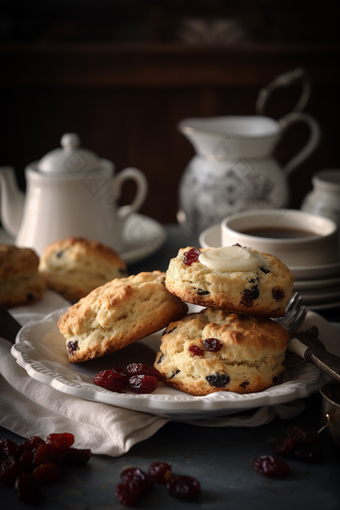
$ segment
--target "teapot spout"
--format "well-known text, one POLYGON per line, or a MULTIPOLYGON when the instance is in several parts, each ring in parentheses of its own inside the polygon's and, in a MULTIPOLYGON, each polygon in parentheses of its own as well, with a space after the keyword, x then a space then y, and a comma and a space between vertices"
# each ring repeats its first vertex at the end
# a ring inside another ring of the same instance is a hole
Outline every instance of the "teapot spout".
POLYGON ((0 193, 1 215, 1 219, 4 229, 15 238, 17 236, 21 223, 23 215, 24 203, 24 194, 17 186, 14 169, 11 167, 2 167, 0 170, 0 193))

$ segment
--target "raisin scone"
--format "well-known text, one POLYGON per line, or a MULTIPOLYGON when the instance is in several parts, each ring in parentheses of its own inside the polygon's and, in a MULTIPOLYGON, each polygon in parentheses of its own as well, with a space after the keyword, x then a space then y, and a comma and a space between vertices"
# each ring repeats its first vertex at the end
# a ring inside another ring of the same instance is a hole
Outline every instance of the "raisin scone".
POLYGON ((69 308, 60 318, 58 322, 58 327, 66 339, 66 344, 70 362, 79 362, 102 356, 120 349, 163 328, 173 320, 177 320, 186 314, 188 309, 187 305, 167 291, 164 284, 165 273, 158 271, 144 272, 126 278, 116 279, 94 290, 87 296, 69 308))
POLYGON ((186 302, 212 308, 216 308, 232 312, 265 317, 279 317, 284 316, 287 304, 291 296, 294 280, 293 276, 284 263, 274 256, 236 245, 231 247, 198 249, 190 247, 180 249, 176 258, 171 259, 166 275, 166 286, 169 291, 186 302))
POLYGON ((0 304, 7 308, 22 305, 31 304, 40 299, 45 290, 46 286, 45 282, 38 270, 39 262, 39 258, 33 249, 25 248, 20 248, 13 245, 4 244, 0 244, 0 304))
POLYGON ((162 342, 153 366, 161 373, 163 382, 170 386, 187 393, 198 396, 202 396, 218 391, 229 391, 243 394, 262 391, 281 382, 285 370, 283 365, 289 334, 283 327, 270 319, 226 312, 221 310, 207 308, 199 313, 190 314, 178 321, 170 323, 162 337, 162 342))
POLYGON ((88 294, 96 288, 116 278, 127 276, 126 264, 114 250, 104 244, 94 241, 90 241, 83 238, 67 238, 50 244, 45 249, 41 257, 39 269, 45 280, 49 288, 60 294, 66 299, 72 302, 77 301, 88 294))

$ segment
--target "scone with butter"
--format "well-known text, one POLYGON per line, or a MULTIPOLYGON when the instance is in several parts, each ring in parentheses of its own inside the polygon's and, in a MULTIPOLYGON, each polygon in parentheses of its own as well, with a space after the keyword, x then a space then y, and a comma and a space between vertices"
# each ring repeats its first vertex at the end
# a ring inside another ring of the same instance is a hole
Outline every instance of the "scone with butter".
POLYGON ((25 248, 20 248, 13 245, 4 244, 0 244, 0 304, 7 308, 34 303, 41 298, 45 290, 46 286, 45 282, 38 270, 39 262, 39 258, 33 249, 25 248))
POLYGON ((284 374, 284 360, 289 334, 283 327, 270 319, 226 312, 221 310, 207 308, 199 313, 187 315, 178 321, 170 323, 162 337, 161 345, 155 361, 154 366, 161 373, 163 382, 179 390, 194 395, 201 396, 220 391, 229 391, 239 393, 247 393, 263 391, 273 385, 280 383, 284 374))
POLYGON ((277 317, 284 316, 286 307, 292 292, 294 281, 293 276, 284 263, 274 256, 236 245, 222 248, 214 248, 198 249, 191 247, 180 249, 177 256, 171 260, 166 275, 166 286, 169 291, 186 302, 237 313, 266 317, 277 317))
POLYGON ((165 273, 158 271, 144 272, 124 278, 116 279, 94 290, 87 296, 69 308, 60 318, 58 322, 59 329, 66 339, 66 345, 70 362, 81 362, 108 354, 124 347, 162 329, 172 321, 177 320, 185 315, 188 309, 187 305, 167 291, 164 284, 165 273))
POLYGON ((49 288, 60 294, 67 300, 74 302, 89 294, 94 289, 116 278, 127 276, 126 264, 115 251, 108 246, 98 242, 87 240, 83 238, 67 238, 50 244, 45 249, 41 257, 39 269, 49 288))

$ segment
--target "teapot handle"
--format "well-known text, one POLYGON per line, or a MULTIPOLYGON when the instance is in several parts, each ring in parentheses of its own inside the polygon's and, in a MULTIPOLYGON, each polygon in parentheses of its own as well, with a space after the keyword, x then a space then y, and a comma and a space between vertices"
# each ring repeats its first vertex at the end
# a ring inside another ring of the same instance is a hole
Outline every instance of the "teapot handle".
POLYGON ((145 200, 147 193, 148 189, 148 185, 147 180, 144 174, 139 170, 135 168, 128 167, 117 174, 114 178, 114 182, 118 196, 120 196, 121 192, 122 186, 125 181, 130 179, 135 181, 137 186, 136 194, 131 204, 122 206, 117 210, 117 216, 122 220, 126 219, 131 213, 139 210, 143 204, 145 200))
POLYGON ((309 78, 304 69, 300 68, 296 69, 280 75, 259 92, 255 108, 256 113, 260 115, 264 115, 264 111, 267 101, 275 89, 282 87, 287 87, 298 81, 302 81, 302 90, 300 98, 293 111, 302 111, 309 100, 311 91, 311 84, 309 78))
POLYGON ((303 122, 307 123, 310 129, 310 136, 308 141, 304 147, 287 163, 283 169, 286 175, 288 175, 310 155, 316 148, 319 142, 321 133, 319 125, 315 119, 309 115, 305 113, 297 112, 293 112, 281 118, 278 122, 281 126, 283 133, 293 124, 299 122, 303 122))

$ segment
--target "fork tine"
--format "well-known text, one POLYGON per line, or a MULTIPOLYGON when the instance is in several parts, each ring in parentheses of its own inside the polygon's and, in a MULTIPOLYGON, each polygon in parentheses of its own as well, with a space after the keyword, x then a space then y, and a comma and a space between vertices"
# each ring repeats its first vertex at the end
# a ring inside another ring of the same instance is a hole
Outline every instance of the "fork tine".
POLYGON ((292 332, 296 332, 300 327, 302 325, 306 315, 307 311, 305 307, 302 303, 302 298, 296 291, 289 301, 286 310, 285 316, 281 318, 275 319, 277 322, 287 329, 292 332))

